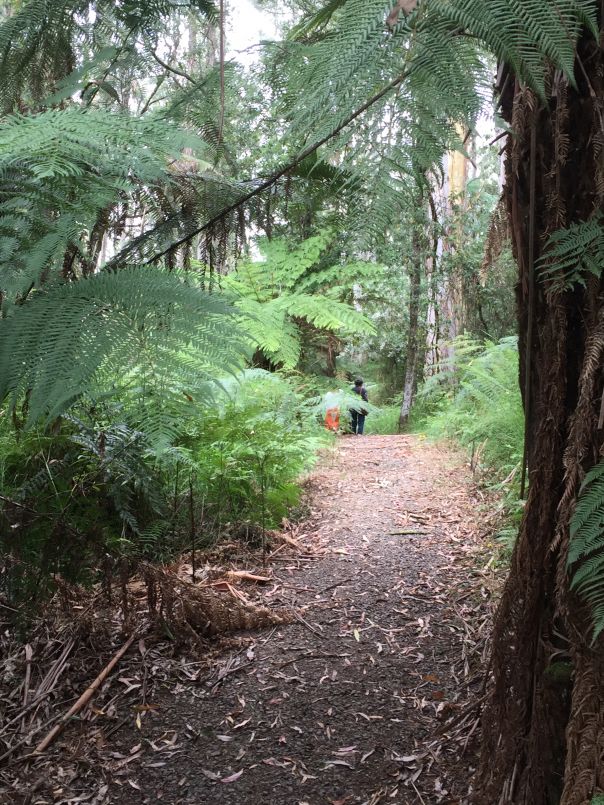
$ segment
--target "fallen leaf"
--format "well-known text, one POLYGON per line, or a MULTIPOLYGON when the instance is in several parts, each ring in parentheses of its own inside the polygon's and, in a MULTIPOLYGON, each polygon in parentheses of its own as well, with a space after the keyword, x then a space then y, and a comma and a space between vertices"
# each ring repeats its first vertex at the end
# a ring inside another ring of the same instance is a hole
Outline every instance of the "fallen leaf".
POLYGON ((369 751, 363 754, 361 758, 360 763, 362 764, 372 755, 373 755, 376 750, 374 748, 369 751))
POLYGON ((231 775, 220 780, 223 783, 229 783, 234 781, 240 778, 243 773, 243 769, 231 775))
POLYGON ((353 764, 347 761, 338 759, 332 759, 334 760, 327 761, 324 768, 326 769, 332 766, 345 766, 353 770, 355 767, 353 764))

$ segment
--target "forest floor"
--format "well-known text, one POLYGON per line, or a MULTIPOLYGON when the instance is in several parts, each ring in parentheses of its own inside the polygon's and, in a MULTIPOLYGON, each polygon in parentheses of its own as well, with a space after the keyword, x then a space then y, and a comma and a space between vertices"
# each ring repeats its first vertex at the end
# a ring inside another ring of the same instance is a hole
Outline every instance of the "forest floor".
MULTIPOLYGON (((464 804, 476 759, 479 714, 485 676, 486 638, 498 582, 485 541, 489 530, 488 508, 460 455, 414 436, 342 437, 336 450, 324 457, 307 483, 307 514, 274 542, 265 568, 258 553, 237 558, 238 565, 271 581, 247 583, 258 603, 288 615, 283 622, 214 639, 202 653, 175 652, 173 642, 146 637, 134 643, 92 701, 40 757, 15 751, 0 774, 0 803, 168 803, 172 805, 341 805, 391 803, 395 805, 464 804)), ((68 669, 70 691, 61 695, 67 703, 84 690, 116 648, 68 669)), ((65 711, 70 705, 58 701, 52 713, 65 711)))

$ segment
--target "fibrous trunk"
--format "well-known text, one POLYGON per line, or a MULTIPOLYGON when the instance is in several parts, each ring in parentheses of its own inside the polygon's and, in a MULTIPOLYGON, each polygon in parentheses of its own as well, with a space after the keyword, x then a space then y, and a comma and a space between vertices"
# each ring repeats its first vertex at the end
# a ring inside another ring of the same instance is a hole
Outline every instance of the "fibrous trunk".
POLYGON ((567 569, 568 526, 584 471, 598 461, 604 449, 604 433, 598 429, 598 413, 604 385, 604 283, 592 275, 586 282, 560 294, 536 272, 531 296, 530 225, 534 220, 534 257, 538 260, 548 236, 557 229, 592 216, 604 199, 603 131, 604 63, 599 45, 586 36, 579 42, 575 88, 558 72, 552 72, 547 102, 538 99, 510 75, 502 77, 502 110, 514 133, 507 144, 505 194, 519 276, 517 292, 523 398, 529 417, 527 432, 529 492, 522 525, 494 626, 491 694, 483 716, 483 750, 476 781, 475 802, 485 805, 590 805, 595 794, 604 790, 604 649, 602 640, 592 647, 589 613, 570 593, 567 569), (524 381, 527 355, 531 355, 527 385, 524 381), (531 163, 536 181, 531 193, 531 163))

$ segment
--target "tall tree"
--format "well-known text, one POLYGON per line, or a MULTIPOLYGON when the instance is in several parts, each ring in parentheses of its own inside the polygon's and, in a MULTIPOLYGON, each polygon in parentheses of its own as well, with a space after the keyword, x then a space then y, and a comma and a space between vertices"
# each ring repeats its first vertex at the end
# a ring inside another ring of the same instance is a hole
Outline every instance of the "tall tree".
POLYGON ((505 196, 519 272, 517 289, 521 361, 521 384, 526 415, 529 492, 524 518, 496 621, 493 639, 494 690, 483 718, 483 755, 478 777, 478 801, 537 804, 561 801, 565 805, 587 805, 595 794, 604 791, 604 638, 592 642, 590 613, 568 586, 569 523, 585 471, 598 461, 602 450, 602 428, 598 418, 603 389, 604 312, 602 276, 581 277, 575 285, 561 281, 562 269, 555 266, 545 281, 535 268, 551 232, 598 215, 604 201, 604 167, 602 160, 604 93, 604 58, 596 32, 585 30, 578 43, 572 75, 547 67, 547 92, 539 97, 522 83, 512 69, 503 65, 500 75, 502 113, 515 132, 507 143, 505 196))

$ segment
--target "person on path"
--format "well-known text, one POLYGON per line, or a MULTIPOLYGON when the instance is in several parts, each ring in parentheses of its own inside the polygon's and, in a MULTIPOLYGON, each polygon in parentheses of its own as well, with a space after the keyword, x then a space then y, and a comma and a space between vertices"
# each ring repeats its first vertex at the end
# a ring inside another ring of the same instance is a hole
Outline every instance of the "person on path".
MULTIPOLYGON (((368 412, 365 408, 359 406, 359 409, 350 409, 351 423, 352 434, 363 435, 365 419, 368 412)), ((368 396, 366 388, 364 386, 363 378, 357 377, 354 382, 353 393, 359 395, 363 401, 368 402, 368 396)))

